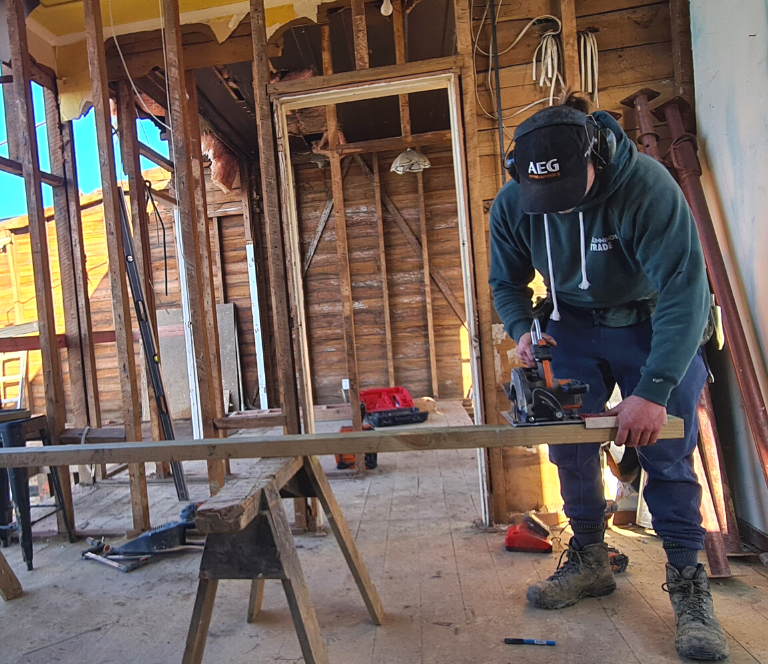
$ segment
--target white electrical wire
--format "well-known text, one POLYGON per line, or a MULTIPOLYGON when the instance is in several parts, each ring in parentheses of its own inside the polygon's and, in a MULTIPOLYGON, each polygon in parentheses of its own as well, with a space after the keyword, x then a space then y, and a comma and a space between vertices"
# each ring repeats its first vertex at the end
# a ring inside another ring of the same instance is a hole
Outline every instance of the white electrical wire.
POLYGON ((116 34, 112 8, 112 0, 108 0, 108 5, 110 20, 110 25, 111 33, 126 75, 134 92, 136 98, 145 111, 158 123, 165 128, 170 130, 170 128, 154 114, 149 109, 144 101, 131 76, 122 51, 119 44, 116 34))
MULTIPOLYGON (((534 74, 532 79, 536 80, 537 57, 539 60, 542 74, 539 83, 540 87, 549 87, 549 96, 538 100, 508 115, 502 114, 501 123, 503 131, 511 139, 514 133, 504 124, 504 120, 508 120, 539 104, 547 102, 552 106, 555 98, 555 91, 558 81, 563 87, 563 80, 560 71, 560 51, 557 36, 561 31, 561 23, 558 17, 550 15, 541 15, 529 21, 509 46, 499 51, 498 56, 504 55, 517 45, 533 25, 542 20, 554 20, 557 24, 557 28, 546 32, 536 50, 532 61, 534 74)), ((473 66, 477 72, 477 57, 478 53, 488 57, 489 62, 486 74, 485 86, 490 96, 493 108, 496 108, 496 91, 493 86, 493 55, 492 48, 485 52, 479 45, 480 34, 489 17, 489 2, 487 2, 477 31, 473 36, 473 66)), ((482 113, 488 118, 498 122, 498 112, 487 110, 481 98, 479 86, 476 86, 475 93, 476 101, 482 113)), ((496 20, 499 17, 503 0, 499 0, 496 11, 496 20)), ((471 0, 470 15, 473 15, 474 0, 471 0)))
POLYGON ((560 32, 561 27, 558 20, 558 31, 549 31, 543 35, 533 57, 533 66, 532 79, 541 87, 549 87, 549 98, 550 106, 554 104, 556 84, 560 84, 561 88, 565 87, 561 72, 561 53, 560 44, 557 36, 560 32), (540 56, 540 75, 537 81, 536 73, 537 57, 540 56))
POLYGON ((599 108, 598 91, 598 49, 596 37, 593 32, 585 31, 581 31, 577 33, 578 41, 580 72, 581 90, 592 95, 596 107, 599 108))

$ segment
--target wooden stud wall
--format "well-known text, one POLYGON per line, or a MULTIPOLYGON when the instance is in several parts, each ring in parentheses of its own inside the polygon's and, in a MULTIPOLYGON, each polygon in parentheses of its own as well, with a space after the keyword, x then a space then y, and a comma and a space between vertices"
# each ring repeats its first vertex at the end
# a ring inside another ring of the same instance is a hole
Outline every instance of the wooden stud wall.
MULTIPOLYGON (((388 350, 382 282, 379 261, 380 249, 375 189, 354 161, 344 180, 346 215, 359 376, 361 389, 389 385, 388 350)), ((394 376, 395 384, 404 386, 416 396, 432 395, 427 325, 421 252, 416 253, 385 207, 383 221, 394 376)), ((341 380, 346 377, 334 226, 329 225, 322 237, 305 278, 305 288, 315 403, 320 404, 338 403, 341 395, 341 380)), ((439 268, 455 296, 463 302, 456 205, 450 146, 423 149, 433 166, 423 173, 429 242, 430 264, 439 268)), ((459 398, 465 396, 464 371, 468 372, 468 360, 462 360, 462 323, 439 289, 433 283, 432 291, 436 362, 440 397, 459 398)), ((295 169, 302 247, 304 252, 313 238, 331 187, 330 169, 296 165, 295 169)), ((378 153, 382 191, 389 196, 417 238, 421 235, 416 176, 391 174, 388 167, 399 152, 378 153)), ((368 168, 372 168, 371 155, 362 155, 368 168)))

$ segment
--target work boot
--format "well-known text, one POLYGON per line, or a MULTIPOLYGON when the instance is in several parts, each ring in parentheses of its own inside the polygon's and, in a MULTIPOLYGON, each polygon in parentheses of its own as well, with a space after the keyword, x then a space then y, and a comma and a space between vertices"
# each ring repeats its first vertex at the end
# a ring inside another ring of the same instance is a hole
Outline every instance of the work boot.
POLYGON ((557 571, 545 581, 540 581, 530 586, 526 593, 527 600, 536 607, 547 609, 559 609, 574 605, 583 597, 600 597, 610 594, 617 588, 608 554, 608 547, 606 543, 596 543, 577 550, 571 545, 562 553, 557 571), (568 558, 563 564, 563 556, 568 558))
POLYGON ((699 564, 695 567, 686 567, 682 573, 672 565, 666 564, 667 581, 662 587, 669 595, 675 613, 676 631, 675 643, 677 652, 680 656, 699 660, 718 661, 728 658, 729 649, 724 632, 715 615, 709 581, 703 565, 699 564))

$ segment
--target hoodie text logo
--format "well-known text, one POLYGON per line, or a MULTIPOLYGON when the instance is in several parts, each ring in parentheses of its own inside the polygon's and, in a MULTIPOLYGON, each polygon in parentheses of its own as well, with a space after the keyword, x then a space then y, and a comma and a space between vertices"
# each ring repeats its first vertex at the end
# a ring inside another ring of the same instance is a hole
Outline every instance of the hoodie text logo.
POLYGON ((613 234, 606 237, 592 237, 590 246, 590 250, 594 252, 603 251, 607 251, 613 249, 613 241, 618 239, 618 235, 613 234))
POLYGON ((560 177, 560 167, 557 159, 552 159, 548 161, 531 162, 529 163, 528 174, 532 179, 538 179, 560 177))

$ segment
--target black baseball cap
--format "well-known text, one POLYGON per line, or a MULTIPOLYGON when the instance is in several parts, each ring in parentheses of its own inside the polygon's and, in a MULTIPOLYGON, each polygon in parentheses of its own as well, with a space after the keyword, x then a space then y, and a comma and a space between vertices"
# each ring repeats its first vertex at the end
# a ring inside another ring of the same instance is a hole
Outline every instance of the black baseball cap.
POLYGON ((515 134, 514 160, 519 175, 521 207, 526 214, 554 213, 574 208, 583 200, 587 192, 588 171, 593 133, 588 125, 587 115, 581 111, 567 106, 553 106, 540 111, 517 127, 515 134))

